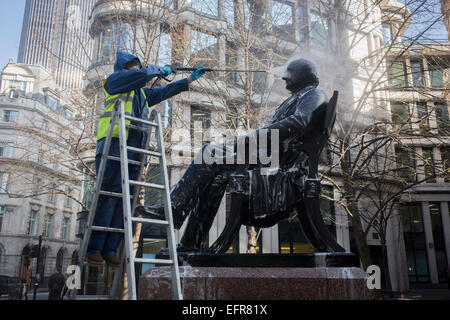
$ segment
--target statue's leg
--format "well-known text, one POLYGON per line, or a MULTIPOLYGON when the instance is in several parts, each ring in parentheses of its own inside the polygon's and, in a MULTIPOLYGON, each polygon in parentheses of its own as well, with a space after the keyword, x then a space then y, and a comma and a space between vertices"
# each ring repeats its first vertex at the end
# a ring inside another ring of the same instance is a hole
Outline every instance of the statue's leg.
POLYGON ((311 222, 308 215, 307 215, 305 206, 303 200, 297 208, 300 225, 304 235, 317 252, 327 252, 327 246, 322 241, 320 237, 316 233, 316 231, 311 222))
POLYGON ((208 251, 218 254, 222 254, 226 252, 237 235, 242 224, 241 221, 241 214, 243 211, 243 196, 239 195, 231 195, 231 203, 230 214, 227 218, 225 226, 222 232, 215 242, 211 245, 208 251))
POLYGON ((312 228, 315 234, 320 240, 323 243, 331 250, 335 252, 345 252, 345 249, 340 246, 333 237, 330 233, 327 227, 324 222, 321 213, 320 215, 320 210, 319 199, 308 199, 303 201, 306 208, 305 212, 308 217, 311 224, 313 228, 312 228))
MULTIPOLYGON (((194 160, 187 169, 180 180, 177 183, 170 194, 175 228, 180 229, 186 218, 198 210, 198 203, 200 199, 205 193, 208 187, 212 182, 220 170, 216 164, 208 164, 203 161, 199 162, 194 160)), ((137 206, 136 211, 142 215, 155 219, 164 219, 164 204, 156 204, 158 205, 146 206, 137 206)), ((208 144, 202 148, 202 153, 203 153, 208 144)), ((200 152, 195 156, 199 157, 200 152)))
POLYGON ((178 249, 179 252, 206 252, 209 248, 209 241, 208 234, 222 200, 226 187, 226 183, 212 183, 201 197, 197 198, 197 202, 195 206, 196 210, 192 210, 184 233, 180 241, 180 245, 178 249))

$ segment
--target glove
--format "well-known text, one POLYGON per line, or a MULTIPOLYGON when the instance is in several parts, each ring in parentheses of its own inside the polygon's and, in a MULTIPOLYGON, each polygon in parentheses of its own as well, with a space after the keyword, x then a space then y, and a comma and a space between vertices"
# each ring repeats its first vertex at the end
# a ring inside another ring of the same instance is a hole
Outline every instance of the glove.
POLYGON ((163 70, 165 74, 163 76, 167 77, 168 76, 172 74, 172 70, 169 66, 165 65, 167 66, 162 67, 162 71, 163 70))
POLYGON ((198 69, 194 71, 191 75, 192 79, 195 81, 202 77, 206 72, 204 69, 206 69, 205 67, 201 66, 197 68, 198 69))

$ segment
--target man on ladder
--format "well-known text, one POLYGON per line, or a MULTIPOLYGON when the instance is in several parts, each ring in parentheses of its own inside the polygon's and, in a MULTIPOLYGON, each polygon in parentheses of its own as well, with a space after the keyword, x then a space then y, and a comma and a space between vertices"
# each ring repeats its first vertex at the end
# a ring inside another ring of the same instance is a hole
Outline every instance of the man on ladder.
MULTIPOLYGON (((105 102, 105 108, 100 118, 98 127, 96 157, 96 173, 98 174, 101 160, 112 112, 116 101, 121 98, 124 102, 125 114, 137 118, 148 120, 150 107, 189 89, 189 84, 203 76, 205 72, 201 66, 187 78, 169 84, 165 86, 149 89, 144 87, 151 79, 165 77, 171 74, 173 70, 168 66, 161 67, 149 66, 144 69, 138 57, 118 50, 113 74, 104 82, 105 102)), ((122 262, 116 255, 117 248, 123 236, 121 233, 111 233, 99 231, 93 231, 89 241, 86 257, 88 264, 101 265, 106 261, 111 267, 120 267, 122 262)), ((94 225, 103 227, 123 229, 124 227, 122 199, 101 195, 95 212, 94 225)), ((122 186, 120 162, 108 160, 103 179, 102 190, 117 193, 122 193, 122 186)), ((141 131, 127 129, 127 146, 145 149, 146 133, 141 131)), ((115 125, 109 155, 120 158, 119 129, 115 125)), ((140 167, 130 163, 128 167, 130 180, 137 180, 140 167)), ((128 160, 140 161, 141 154, 128 151, 128 160)), ((137 123, 131 124, 138 126, 143 126, 137 123)))

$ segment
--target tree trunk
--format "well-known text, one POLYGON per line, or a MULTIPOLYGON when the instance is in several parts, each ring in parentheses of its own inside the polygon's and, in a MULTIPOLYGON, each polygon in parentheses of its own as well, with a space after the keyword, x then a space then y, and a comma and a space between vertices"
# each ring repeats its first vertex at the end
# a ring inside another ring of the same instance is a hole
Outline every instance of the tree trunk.
POLYGON ((352 215, 350 218, 352 222, 353 229, 353 233, 357 247, 358 253, 361 260, 362 266, 365 271, 368 266, 372 265, 372 261, 369 247, 367 242, 367 238, 363 230, 363 228, 355 197, 355 192, 348 175, 349 174, 347 164, 343 164, 347 160, 342 160, 341 165, 342 171, 344 175, 344 196, 346 200, 348 209, 352 215))
POLYGON ((382 261, 382 266, 379 266, 382 268, 384 275, 384 281, 385 279, 384 288, 385 290, 390 291, 392 290, 390 276, 388 264, 387 253, 387 249, 386 244, 384 239, 381 239, 381 243, 382 261))

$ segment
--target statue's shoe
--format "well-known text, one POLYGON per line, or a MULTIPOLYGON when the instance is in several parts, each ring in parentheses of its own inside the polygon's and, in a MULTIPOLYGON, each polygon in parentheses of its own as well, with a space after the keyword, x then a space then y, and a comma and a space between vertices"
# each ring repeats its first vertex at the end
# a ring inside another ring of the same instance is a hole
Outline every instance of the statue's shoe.
MULTIPOLYGON (((160 205, 148 206, 138 205, 135 210, 136 212, 146 218, 157 220, 163 220, 167 219, 165 217, 164 206, 160 205)), ((174 224, 174 228, 178 230, 179 229, 180 229, 184 221, 184 219, 179 218, 175 211, 172 208, 172 213, 174 224)))

